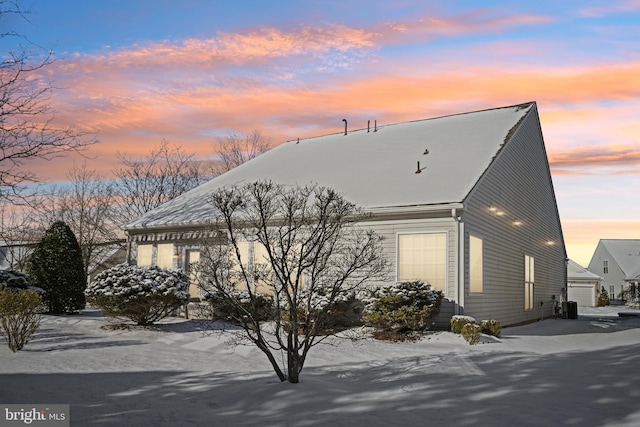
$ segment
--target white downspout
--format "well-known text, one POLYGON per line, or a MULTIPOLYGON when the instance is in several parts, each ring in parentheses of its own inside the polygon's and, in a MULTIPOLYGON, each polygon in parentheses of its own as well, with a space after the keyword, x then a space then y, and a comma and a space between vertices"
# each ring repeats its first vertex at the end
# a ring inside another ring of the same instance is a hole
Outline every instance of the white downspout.
POLYGON ((455 314, 460 315, 464 315, 464 303, 465 299, 464 284, 464 266, 465 262, 464 253, 464 223, 460 221, 460 217, 458 217, 456 208, 452 208, 451 213, 457 227, 457 246, 456 250, 457 254, 457 291, 455 309, 455 314))

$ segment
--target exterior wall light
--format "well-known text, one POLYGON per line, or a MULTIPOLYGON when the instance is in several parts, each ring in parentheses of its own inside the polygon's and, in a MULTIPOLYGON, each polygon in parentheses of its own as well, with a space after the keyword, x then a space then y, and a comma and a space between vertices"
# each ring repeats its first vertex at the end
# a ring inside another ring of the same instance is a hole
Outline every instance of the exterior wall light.
POLYGON ((513 221, 513 225, 515 226, 519 226, 523 224, 522 223, 520 220, 516 219, 513 221))

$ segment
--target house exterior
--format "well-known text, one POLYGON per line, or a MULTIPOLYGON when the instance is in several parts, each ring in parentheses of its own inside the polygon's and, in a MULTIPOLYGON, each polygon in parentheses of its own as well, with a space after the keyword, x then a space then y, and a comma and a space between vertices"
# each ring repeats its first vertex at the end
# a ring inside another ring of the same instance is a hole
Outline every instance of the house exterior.
POLYGON ((592 307, 596 306, 601 290, 602 278, 584 268, 572 260, 569 259, 567 269, 567 292, 569 301, 576 301, 579 307, 592 307))
POLYGON ((588 269, 603 278, 602 284, 609 294, 610 299, 620 301, 629 299, 629 302, 638 301, 638 285, 640 282, 640 239, 600 239, 589 264, 588 269), (627 291, 631 291, 630 296, 627 291))
POLYGON ((498 319, 504 326, 528 322, 554 314, 554 306, 566 290, 566 251, 536 105, 531 103, 417 121, 346 131, 330 135, 287 142, 175 199, 125 225, 129 246, 129 260, 138 264, 187 269, 199 258, 199 246, 214 232, 207 225, 214 213, 206 198, 218 189, 236 184, 266 179, 287 185, 315 183, 333 188, 372 214, 363 226, 373 229, 383 236, 384 251, 393 265, 390 281, 425 280, 446 294, 440 318, 443 324, 454 314, 465 314, 481 319, 498 319))

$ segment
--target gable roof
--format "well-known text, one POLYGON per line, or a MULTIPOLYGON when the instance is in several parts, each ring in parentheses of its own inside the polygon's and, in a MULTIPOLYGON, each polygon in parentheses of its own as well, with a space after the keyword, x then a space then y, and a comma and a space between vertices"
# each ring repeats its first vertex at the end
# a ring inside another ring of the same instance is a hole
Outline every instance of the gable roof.
POLYGON ((601 239, 599 244, 602 244, 614 259, 617 264, 625 275, 625 280, 632 280, 638 278, 640 275, 640 239, 601 239))
POLYGON ((601 277, 595 274, 584 268, 574 261, 569 258, 567 266, 567 277, 568 281, 575 280, 603 281, 601 277))
POLYGON ((123 227, 127 229, 203 224, 210 218, 212 208, 207 201, 208 196, 222 187, 267 179, 286 185, 302 185, 314 183, 339 190, 349 200, 365 208, 379 208, 436 205, 462 202, 486 170, 528 112, 535 108, 535 102, 513 106, 377 127, 377 130, 362 129, 283 143, 267 152, 147 213, 123 227), (420 173, 416 173, 419 161, 420 173))

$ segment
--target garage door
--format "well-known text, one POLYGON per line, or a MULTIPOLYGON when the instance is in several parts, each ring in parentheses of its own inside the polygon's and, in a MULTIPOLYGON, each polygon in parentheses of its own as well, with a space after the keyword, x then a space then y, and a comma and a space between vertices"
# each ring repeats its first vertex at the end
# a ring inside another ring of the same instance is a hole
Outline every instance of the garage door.
POLYGON ((568 301, 576 301, 578 306, 583 307, 594 306, 596 305, 595 296, 595 285, 591 284, 581 284, 570 283, 568 286, 568 301))

